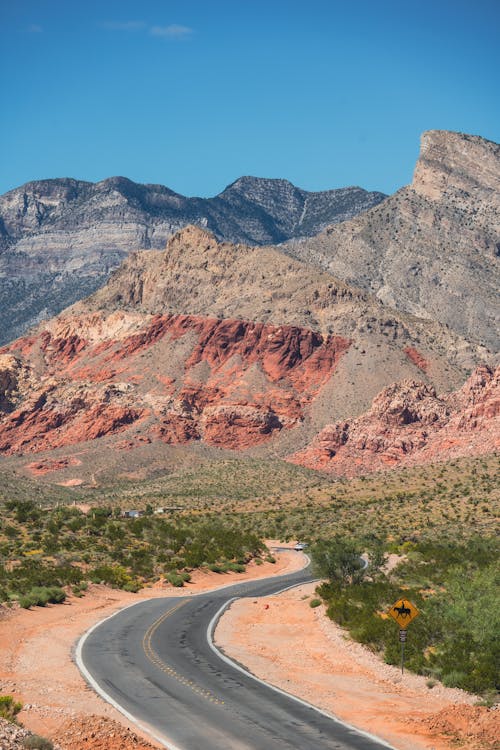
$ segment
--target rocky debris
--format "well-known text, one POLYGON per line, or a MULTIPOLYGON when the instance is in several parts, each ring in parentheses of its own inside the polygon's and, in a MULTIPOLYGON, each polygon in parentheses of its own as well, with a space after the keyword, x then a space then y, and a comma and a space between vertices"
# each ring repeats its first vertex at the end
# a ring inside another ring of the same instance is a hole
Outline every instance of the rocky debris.
POLYGON ((373 400, 372 407, 367 413, 357 418, 325 427, 308 447, 292 456, 291 461, 313 468, 324 469, 336 474, 349 476, 399 465, 426 463, 454 456, 483 454, 495 451, 500 447, 500 366, 496 370, 482 365, 471 376, 459 391, 438 396, 434 388, 416 381, 405 381, 394 384, 385 389, 373 400))
POLYGON ((188 198, 159 185, 140 185, 122 177, 113 177, 95 184, 66 178, 31 182, 0 197, 0 344, 19 336, 28 327, 55 314, 68 305, 88 295, 102 284, 130 251, 145 248, 161 248, 172 234, 189 224, 207 227, 218 236, 231 241, 258 244, 282 242, 293 237, 311 236, 330 224, 350 218, 384 200, 384 195, 354 187, 315 193, 303 191, 286 181, 243 177, 212 199, 188 198))
POLYGON ((498 750, 500 733, 500 712, 498 704, 490 709, 484 706, 453 705, 433 714, 419 719, 408 719, 409 724, 425 728, 431 735, 444 737, 470 750, 498 750))
POLYGON ((62 724, 56 735, 57 740, 61 746, 61 750, 153 750, 156 746, 142 739, 129 729, 106 717, 91 715, 86 717, 76 718, 62 724))
MULTIPOLYGON (((4 719, 0 718, 0 746, 1 750, 26 750, 27 745, 23 742, 33 734, 31 732, 15 724, 9 722, 4 719)), ((66 750, 59 745, 53 742, 53 750, 66 750)), ((152 746, 144 746, 148 748, 152 746)))
POLYGON ((499 349, 498 289, 499 285, 500 209, 500 145, 479 137, 445 131, 428 131, 422 135, 421 150, 411 185, 401 189, 377 206, 349 221, 330 227, 316 237, 300 241, 293 240, 284 248, 288 253, 374 294, 384 303, 427 319, 439 321, 469 339, 479 341, 495 351, 499 349))

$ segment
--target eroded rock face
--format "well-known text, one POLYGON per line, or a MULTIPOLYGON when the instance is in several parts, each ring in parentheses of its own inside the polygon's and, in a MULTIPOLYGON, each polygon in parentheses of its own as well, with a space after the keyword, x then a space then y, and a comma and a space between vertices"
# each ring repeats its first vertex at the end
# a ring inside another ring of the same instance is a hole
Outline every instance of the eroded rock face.
POLYGON ((500 367, 495 370, 481 365, 471 376, 459 391, 439 396, 434 389, 422 383, 407 381, 386 388, 374 400, 370 411, 356 419, 325 427, 307 448, 291 457, 293 462, 347 476, 379 470, 396 465, 411 465, 441 460, 455 456, 474 455, 493 452, 500 447, 500 367))
POLYGON ((420 155, 414 173, 412 188, 421 195, 432 200, 439 201, 453 194, 464 199, 478 191, 483 197, 489 194, 498 204, 498 194, 500 190, 500 172, 499 168, 500 152, 499 145, 476 136, 445 131, 429 131, 422 134, 420 155))
MULTIPOLYGON (((90 317, 87 332, 79 317, 73 329, 68 318, 53 330, 43 329, 37 337, 16 341, 1 357, 12 366, 0 372, 15 373, 21 368, 19 356, 36 363, 39 375, 24 392, 19 391, 17 407, 0 419, 0 452, 11 454, 43 451, 128 431, 138 440, 144 437, 173 444, 203 439, 207 444, 234 449, 247 448, 265 441, 276 431, 299 424, 303 420, 306 407, 334 372, 339 361, 351 344, 346 338, 333 336, 323 337, 316 332, 292 326, 274 326, 246 321, 169 315, 148 317, 134 334, 129 329, 139 322, 133 315, 127 326, 122 318, 121 337, 95 340, 95 328, 101 331, 106 327, 95 315, 90 317)), ((11 382, 6 375, 4 393, 10 393, 11 382)), ((109 328, 116 330, 113 314, 109 328)), ((12 387, 20 388, 17 379, 12 387)))
POLYGON ((0 354, 0 412, 9 412, 13 410, 21 392, 26 389, 29 379, 29 374, 28 369, 22 363, 20 359, 10 354, 0 354))
POLYGON ((422 135, 421 150, 411 185, 399 190, 379 205, 347 222, 329 228, 316 237, 286 245, 290 254, 331 272, 335 276, 374 294, 384 303, 403 311, 441 322, 470 340, 477 340, 497 352, 499 348, 498 290, 500 279, 500 145, 479 137, 445 131, 428 131, 422 135))

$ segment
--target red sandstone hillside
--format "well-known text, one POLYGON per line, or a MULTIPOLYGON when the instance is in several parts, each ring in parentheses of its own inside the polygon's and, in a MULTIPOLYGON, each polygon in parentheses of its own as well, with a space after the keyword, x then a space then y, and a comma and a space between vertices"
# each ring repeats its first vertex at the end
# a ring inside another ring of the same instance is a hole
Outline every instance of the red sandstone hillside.
POLYGON ((337 475, 351 476, 389 468, 396 465, 405 466, 434 462, 453 457, 491 453, 500 449, 500 366, 495 370, 482 365, 474 372, 461 389, 455 392, 438 396, 435 389, 421 382, 406 380, 386 388, 375 398, 369 411, 360 417, 325 427, 306 449, 296 453, 290 460, 311 468, 326 470, 337 475))
POLYGON ((133 254, 100 291, 0 351, 0 453, 21 456, 22 466, 67 477, 67 467, 78 466, 78 482, 99 471, 99 461, 108 468, 116 455, 126 453, 127 467, 162 466, 171 447, 184 445, 243 451, 251 449, 287 455, 304 447, 325 425, 363 413, 379 390, 405 378, 420 378, 440 391, 463 384, 466 368, 478 362, 485 353, 441 326, 390 310, 373 298, 271 248, 252 248, 217 242, 211 234, 190 226, 173 237, 164 252, 149 251, 133 254))

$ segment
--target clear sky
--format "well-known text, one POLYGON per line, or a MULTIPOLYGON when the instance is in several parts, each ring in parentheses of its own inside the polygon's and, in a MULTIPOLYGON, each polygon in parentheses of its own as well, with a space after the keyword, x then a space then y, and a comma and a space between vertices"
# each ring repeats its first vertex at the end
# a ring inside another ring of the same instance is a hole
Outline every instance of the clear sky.
POLYGON ((1 115, 0 120, 0 193, 33 179, 67 176, 94 181, 118 174, 140 182, 160 183, 186 195, 213 196, 240 175, 282 177, 309 191, 353 185, 390 192, 411 180, 422 131, 436 128, 463 131, 500 141, 500 0, 359 0, 355 2, 327 0, 0 0, 1 115))

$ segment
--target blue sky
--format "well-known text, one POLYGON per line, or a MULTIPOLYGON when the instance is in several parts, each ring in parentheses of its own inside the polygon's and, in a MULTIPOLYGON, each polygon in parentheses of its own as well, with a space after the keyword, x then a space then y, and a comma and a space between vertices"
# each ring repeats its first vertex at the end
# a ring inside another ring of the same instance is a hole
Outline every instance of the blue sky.
POLYGON ((435 128, 464 131, 500 141, 500 3, 496 0, 406 0, 350 3, 331 0, 109 0, 0 0, 0 47, 2 114, 0 121, 0 193, 33 179, 67 176, 94 181, 121 174, 140 182, 162 183, 185 195, 213 196, 242 174, 287 178, 304 189, 315 190, 354 185, 391 192, 410 181, 422 131, 435 128))

